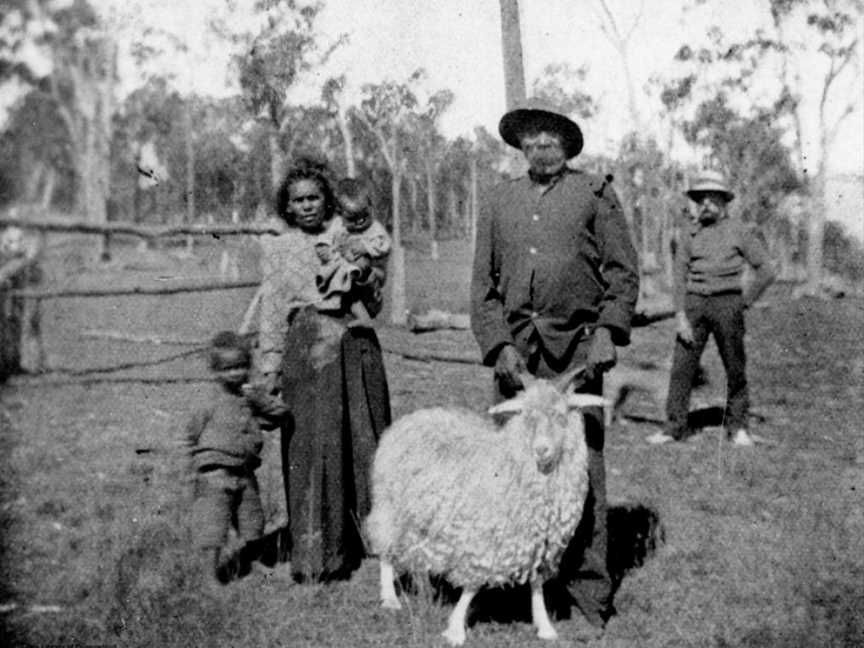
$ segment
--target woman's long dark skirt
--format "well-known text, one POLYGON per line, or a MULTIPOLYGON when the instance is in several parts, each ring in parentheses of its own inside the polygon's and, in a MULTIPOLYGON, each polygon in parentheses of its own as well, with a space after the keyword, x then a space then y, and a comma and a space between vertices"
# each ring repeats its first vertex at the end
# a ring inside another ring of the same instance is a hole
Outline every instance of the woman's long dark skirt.
POLYGON ((379 342, 373 329, 347 328, 342 335, 332 335, 334 321, 311 310, 303 310, 295 317, 288 331, 283 358, 283 393, 291 413, 283 427, 282 458, 289 517, 291 567, 296 577, 302 580, 345 578, 359 566, 365 554, 360 531, 362 521, 370 511, 370 470, 380 434, 391 421, 389 395, 379 342))

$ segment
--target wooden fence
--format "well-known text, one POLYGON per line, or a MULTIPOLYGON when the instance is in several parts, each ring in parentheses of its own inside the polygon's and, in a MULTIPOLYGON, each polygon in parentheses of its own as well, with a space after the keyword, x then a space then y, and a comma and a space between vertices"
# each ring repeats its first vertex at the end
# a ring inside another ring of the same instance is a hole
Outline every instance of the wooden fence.
MULTIPOLYGON (((133 286, 125 288, 43 288, 38 286, 40 258, 38 252, 33 258, 14 259, 0 269, 0 354, 0 382, 19 372, 37 374, 51 369, 45 366, 40 323, 41 304, 44 300, 80 297, 108 297, 128 295, 162 295, 248 288, 258 286, 259 280, 219 281, 175 281, 156 286, 133 286)), ((250 235, 278 235, 281 231, 277 227, 263 225, 218 225, 200 224, 173 226, 144 226, 132 223, 114 222, 100 224, 77 220, 56 219, 24 220, 0 216, 0 229, 8 226, 41 232, 58 232, 94 235, 109 238, 116 235, 131 236, 150 241, 178 237, 205 237, 219 239, 223 237, 250 235)))
MULTIPOLYGON (((46 289, 33 286, 38 274, 38 257, 31 259, 14 261, 0 269, 0 315, 3 324, 0 342, 0 383, 14 373, 25 372, 35 374, 46 371, 39 319, 42 300, 78 297, 101 297, 131 295, 161 295, 247 288, 257 286, 258 280, 224 281, 178 281, 159 286, 135 286, 127 288, 80 288, 46 289)), ((43 232, 79 233, 105 236, 124 235, 150 240, 183 236, 220 238, 224 236, 279 234, 280 230, 274 227, 257 225, 221 225, 143 226, 131 223, 114 222, 102 224, 58 219, 26 221, 0 216, 0 227, 11 226, 43 232)), ((475 354, 417 351, 411 344, 382 345, 384 351, 414 360, 480 364, 480 358, 475 354)), ((656 305, 647 312, 639 312, 634 318, 633 326, 643 326, 672 316, 673 312, 668 305, 656 305)), ((249 315, 253 308, 254 302, 244 317, 243 332, 247 332, 249 315)))

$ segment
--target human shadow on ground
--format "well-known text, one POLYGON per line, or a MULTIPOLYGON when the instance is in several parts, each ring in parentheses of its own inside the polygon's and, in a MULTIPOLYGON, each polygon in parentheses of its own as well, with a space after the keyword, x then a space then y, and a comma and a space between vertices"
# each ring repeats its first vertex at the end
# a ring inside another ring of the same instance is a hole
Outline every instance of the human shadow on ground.
MULTIPOLYGON (((688 437, 699 433, 706 428, 713 427, 722 427, 725 423, 726 415, 724 406, 714 405, 691 410, 688 414, 687 421, 688 432, 686 436, 688 437)), ((628 414, 624 417, 633 422, 653 424, 661 427, 666 423, 662 420, 651 417, 628 414)), ((767 420, 764 415, 750 411, 749 417, 758 422, 764 422, 767 420)))

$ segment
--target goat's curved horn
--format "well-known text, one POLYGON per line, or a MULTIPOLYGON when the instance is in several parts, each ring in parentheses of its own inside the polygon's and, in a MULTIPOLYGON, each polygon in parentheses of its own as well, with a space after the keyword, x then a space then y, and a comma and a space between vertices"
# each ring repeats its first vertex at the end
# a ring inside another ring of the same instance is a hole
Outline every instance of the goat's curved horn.
POLYGON ((582 375, 585 371, 585 366, 580 365, 569 370, 555 379, 554 384, 561 393, 567 393, 572 387, 576 378, 582 375))
POLYGON ((587 407, 606 407, 611 405, 611 401, 599 395, 578 393, 568 394, 568 408, 576 408, 581 409, 587 407))
POLYGON ((527 389, 531 384, 535 383, 538 379, 533 375, 527 371, 519 372, 519 376, 521 383, 522 381, 523 388, 527 389))
POLYGON ((494 415, 506 413, 519 413, 523 408, 524 392, 520 392, 517 396, 497 404, 489 408, 488 412, 490 415, 494 415))

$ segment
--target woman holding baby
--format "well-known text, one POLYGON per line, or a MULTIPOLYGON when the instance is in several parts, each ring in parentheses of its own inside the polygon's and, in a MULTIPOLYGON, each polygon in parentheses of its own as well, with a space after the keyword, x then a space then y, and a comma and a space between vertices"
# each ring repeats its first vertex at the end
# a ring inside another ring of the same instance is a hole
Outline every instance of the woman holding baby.
POLYGON ((284 233, 262 239, 262 277, 257 365, 258 381, 268 393, 280 392, 289 412, 281 430, 281 456, 287 507, 287 546, 292 574, 298 582, 346 578, 358 567, 364 555, 359 523, 370 511, 369 471, 379 436, 390 420, 389 394, 379 342, 372 327, 355 313, 377 314, 380 310, 383 273, 374 271, 369 260, 353 256, 341 290, 321 285, 322 269, 334 263, 345 228, 324 165, 302 161, 289 170, 279 188, 276 201, 277 214, 284 225, 284 233), (323 244, 330 245, 330 254, 322 255, 323 244))

